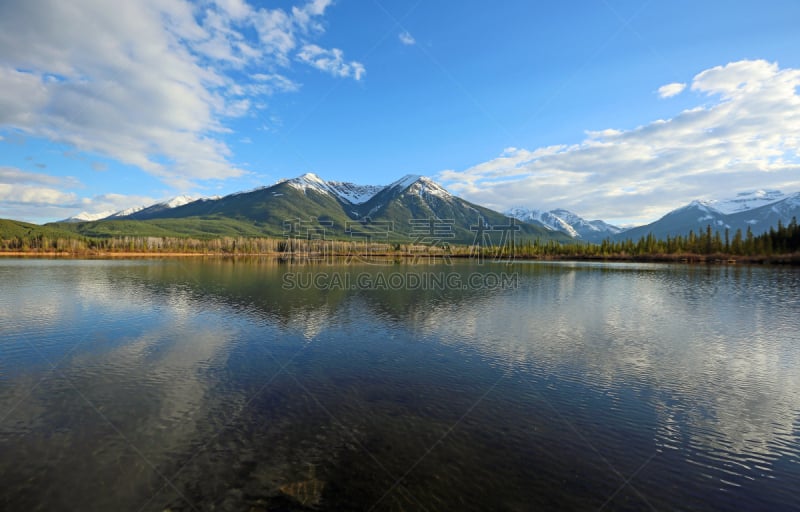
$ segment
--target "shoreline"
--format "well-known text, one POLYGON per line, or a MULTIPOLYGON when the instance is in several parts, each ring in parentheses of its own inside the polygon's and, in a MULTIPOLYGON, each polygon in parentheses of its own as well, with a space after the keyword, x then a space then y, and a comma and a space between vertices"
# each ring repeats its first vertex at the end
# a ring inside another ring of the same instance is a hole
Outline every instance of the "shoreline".
MULTIPOLYGON (((748 256, 719 254, 704 255, 699 254, 612 255, 603 256, 587 255, 549 255, 527 256, 519 255, 512 257, 511 261, 620 262, 643 263, 669 263, 731 265, 741 264, 748 265, 800 265, 800 253, 793 254, 748 256)), ((264 257, 279 259, 300 259, 310 257, 304 253, 296 254, 276 252, 258 253, 194 252, 100 252, 82 251, 78 252, 34 251, 0 251, 0 257, 87 259, 114 259, 206 257, 219 258, 264 257)), ((363 256, 404 260, 423 257, 462 259, 468 259, 473 256, 467 254, 420 253, 416 254, 404 253, 372 253, 363 256)), ((325 255, 326 258, 343 258, 360 256, 347 253, 325 255)))

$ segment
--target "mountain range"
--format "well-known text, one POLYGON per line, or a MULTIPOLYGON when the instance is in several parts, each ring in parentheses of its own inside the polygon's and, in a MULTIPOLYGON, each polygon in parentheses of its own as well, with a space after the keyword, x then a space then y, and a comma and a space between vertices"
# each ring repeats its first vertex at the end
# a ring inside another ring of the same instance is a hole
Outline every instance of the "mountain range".
MULTIPOLYGON (((53 225, 89 236, 102 236, 128 234, 163 236, 170 234, 201 236, 233 235, 304 236, 362 237, 402 242, 417 241, 427 243, 472 243, 476 236, 481 236, 481 243, 500 243, 503 238, 502 226, 509 226, 512 220, 503 214, 469 202, 453 195, 429 178, 416 175, 408 175, 386 186, 364 186, 344 182, 326 181, 314 174, 308 173, 296 178, 283 180, 273 185, 219 197, 195 199, 183 196, 170 201, 114 213, 96 219, 84 213, 53 225)), ((517 240, 553 240, 564 242, 571 240, 567 234, 549 229, 541 224, 514 221, 517 240)))
POLYGON ((623 228, 609 224, 601 220, 587 220, 569 211, 562 209, 546 211, 522 208, 512 208, 505 214, 527 222, 540 224, 551 230, 562 231, 574 239, 597 244, 605 239, 618 240, 632 239, 636 240, 651 233, 657 238, 680 235, 685 236, 691 231, 697 233, 711 225, 713 231, 729 230, 731 236, 740 228, 744 234, 749 228, 755 236, 777 226, 779 221, 786 225, 795 217, 800 217, 800 193, 788 195, 776 190, 759 190, 739 193, 732 199, 695 201, 671 211, 656 221, 642 226, 623 228))
POLYGON ((780 221, 787 224, 800 214, 800 193, 789 195, 773 190, 740 193, 732 199, 717 201, 694 201, 672 211, 650 224, 627 229, 599 220, 588 220, 566 209, 542 210, 518 207, 500 213, 464 200, 453 195, 428 177, 408 175, 386 186, 360 185, 346 182, 326 181, 311 172, 295 178, 281 180, 272 185, 219 197, 197 198, 182 195, 167 201, 120 211, 95 214, 82 213, 53 225, 86 235, 132 234, 159 236, 174 234, 203 236, 234 235, 285 235, 295 222, 295 228, 309 229, 308 220, 314 218, 328 234, 341 237, 363 235, 365 229, 376 236, 396 240, 422 236, 427 228, 429 237, 441 235, 443 241, 470 243, 475 240, 477 226, 504 226, 513 218, 518 221, 520 238, 597 243, 605 239, 637 239, 650 233, 659 238, 697 232, 711 225, 714 230, 747 231, 748 227, 756 235, 767 231, 780 221), (441 219, 439 226, 419 224, 426 219, 441 219))

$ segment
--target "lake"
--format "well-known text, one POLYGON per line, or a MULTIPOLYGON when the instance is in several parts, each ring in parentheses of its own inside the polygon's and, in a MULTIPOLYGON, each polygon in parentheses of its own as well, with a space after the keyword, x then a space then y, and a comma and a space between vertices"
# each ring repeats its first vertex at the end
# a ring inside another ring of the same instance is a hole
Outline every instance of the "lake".
POLYGON ((387 510, 800 510, 800 270, 796 268, 612 263, 476 262, 367 264, 358 262, 304 265, 265 258, 178 258, 125 260, 0 259, 0 510, 158 511, 387 510))

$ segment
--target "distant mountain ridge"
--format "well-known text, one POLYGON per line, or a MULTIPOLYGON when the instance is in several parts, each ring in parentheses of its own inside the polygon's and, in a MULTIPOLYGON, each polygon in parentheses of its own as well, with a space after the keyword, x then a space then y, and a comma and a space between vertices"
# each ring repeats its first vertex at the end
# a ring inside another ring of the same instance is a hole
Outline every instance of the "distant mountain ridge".
POLYGON ((587 220, 574 213, 564 209, 556 209, 548 211, 519 207, 506 210, 505 214, 525 222, 537 223, 552 231, 560 231, 575 239, 596 243, 622 232, 623 228, 609 224, 601 220, 587 220))
POLYGON ((180 195, 165 201, 146 206, 142 206, 134 207, 118 211, 111 210, 94 214, 84 212, 57 222, 62 223, 87 222, 112 219, 118 219, 131 217, 140 212, 154 212, 178 207, 200 199, 185 195, 180 195))
POLYGON ((108 210, 102 212, 96 213, 82 212, 74 216, 56 222, 65 223, 90 222, 105 219, 119 212, 112 210, 108 210))
POLYGON ((553 231, 560 231, 575 239, 597 244, 606 238, 618 240, 638 239, 651 233, 658 238, 673 237, 677 235, 685 236, 691 231, 705 230, 709 224, 714 231, 729 230, 732 236, 738 228, 744 233, 749 228, 755 236, 777 226, 779 221, 786 225, 795 217, 800 217, 800 193, 786 194, 778 190, 756 190, 738 193, 734 198, 718 200, 696 200, 669 212, 661 218, 646 225, 627 228, 618 227, 601 220, 589 221, 567 210, 557 209, 547 211, 518 207, 507 210, 506 214, 520 220, 541 225, 553 231))
POLYGON ((658 238, 674 237, 678 235, 685 236, 691 231, 705 230, 709 225, 713 231, 728 231, 732 236, 738 229, 745 233, 749 228, 754 235, 762 234, 777 226, 779 221, 786 225, 794 218, 800 218, 800 192, 790 195, 786 195, 777 191, 773 191, 752 200, 753 194, 746 193, 747 200, 741 201, 734 200, 726 201, 705 201, 695 200, 686 205, 668 213, 658 220, 646 225, 633 228, 620 233, 614 238, 621 239, 629 238, 636 239, 652 234, 658 238), (716 207, 721 203, 724 209, 732 212, 728 214, 716 207))

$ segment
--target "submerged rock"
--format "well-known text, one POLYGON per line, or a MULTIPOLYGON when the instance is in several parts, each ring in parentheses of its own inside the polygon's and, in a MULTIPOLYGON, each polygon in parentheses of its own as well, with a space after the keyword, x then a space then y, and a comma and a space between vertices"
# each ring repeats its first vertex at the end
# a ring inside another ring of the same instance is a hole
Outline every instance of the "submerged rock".
POLYGON ((311 507, 319 505, 322 499, 322 493, 326 483, 316 478, 315 473, 315 467, 311 465, 309 471, 308 479, 289 483, 283 485, 279 488, 280 492, 296 501, 302 505, 311 507))

